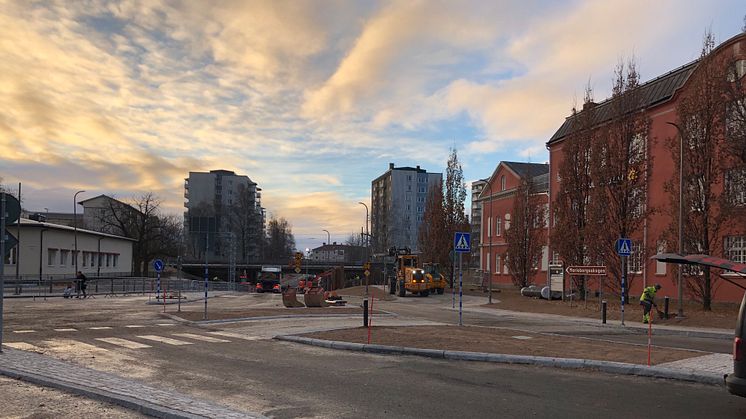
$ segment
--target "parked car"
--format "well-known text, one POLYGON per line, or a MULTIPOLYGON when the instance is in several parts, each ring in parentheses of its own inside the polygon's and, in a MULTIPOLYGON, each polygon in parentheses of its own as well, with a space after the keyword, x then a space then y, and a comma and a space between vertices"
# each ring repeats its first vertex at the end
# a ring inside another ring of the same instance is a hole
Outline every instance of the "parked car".
POLYGON ((279 280, 275 280, 265 279, 266 280, 261 280, 257 282, 256 287, 256 293, 262 293, 266 292, 281 293, 281 286, 279 280))
POLYGON ((746 338, 746 293, 745 293, 741 304, 735 330, 735 334, 733 348, 733 353, 734 369, 733 373, 726 376, 725 380, 727 389, 729 393, 743 397, 746 397, 746 342, 744 341, 746 338))

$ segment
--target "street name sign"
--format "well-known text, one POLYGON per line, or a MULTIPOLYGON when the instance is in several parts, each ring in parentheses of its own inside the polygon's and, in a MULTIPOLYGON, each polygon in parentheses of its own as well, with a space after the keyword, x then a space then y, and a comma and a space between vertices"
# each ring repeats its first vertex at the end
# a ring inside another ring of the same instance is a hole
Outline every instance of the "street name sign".
POLYGON ((603 276, 607 275, 606 268, 605 266, 568 266, 566 272, 570 275, 580 275, 599 276, 603 276))

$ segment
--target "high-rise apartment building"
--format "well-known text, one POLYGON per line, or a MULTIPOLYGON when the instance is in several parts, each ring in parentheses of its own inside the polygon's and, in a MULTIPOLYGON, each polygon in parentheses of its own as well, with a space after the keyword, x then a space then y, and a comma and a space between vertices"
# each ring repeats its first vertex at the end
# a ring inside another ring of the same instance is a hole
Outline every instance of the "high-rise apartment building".
POLYGON ((396 167, 390 162, 388 171, 372 181, 371 212, 371 241, 374 252, 379 253, 385 252, 389 247, 408 247, 416 251, 418 246, 417 240, 419 228, 423 220, 430 188, 440 186, 442 182, 442 173, 430 173, 419 167, 396 167))
POLYGON ((213 170, 209 172, 190 172, 189 177, 185 179, 185 231, 188 243, 188 254, 195 259, 203 260, 206 255, 210 261, 226 261, 230 259, 239 262, 255 261, 260 258, 264 236, 265 213, 261 205, 261 189, 245 175, 236 175, 234 171, 222 170, 213 170))
POLYGON ((471 258, 472 266, 481 266, 480 257, 480 248, 482 209, 482 202, 478 199, 480 194, 487 184, 487 179, 481 179, 472 182, 471 187, 471 215, 470 219, 471 229, 471 258))

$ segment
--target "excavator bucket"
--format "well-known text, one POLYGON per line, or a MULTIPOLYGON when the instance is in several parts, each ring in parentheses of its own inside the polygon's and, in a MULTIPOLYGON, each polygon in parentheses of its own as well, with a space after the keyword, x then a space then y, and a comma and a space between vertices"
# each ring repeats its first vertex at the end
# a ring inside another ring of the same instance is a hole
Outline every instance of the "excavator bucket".
POLYGON ((296 293, 296 288, 289 287, 283 291, 282 296, 283 303, 285 307, 289 308, 304 307, 304 303, 297 300, 296 293))
POLYGON ((324 289, 320 287, 311 287, 304 295, 304 302, 307 307, 328 307, 328 303, 326 303, 324 293, 324 289))

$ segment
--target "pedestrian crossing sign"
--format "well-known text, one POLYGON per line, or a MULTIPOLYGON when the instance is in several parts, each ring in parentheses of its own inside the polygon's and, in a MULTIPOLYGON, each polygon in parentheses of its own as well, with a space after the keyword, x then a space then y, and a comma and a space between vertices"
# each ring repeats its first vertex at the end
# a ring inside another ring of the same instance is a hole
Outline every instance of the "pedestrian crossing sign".
POLYGON ((616 249, 619 256, 631 256, 631 250, 632 246, 631 239, 625 238, 619 238, 616 243, 616 249))
POLYGON ((454 250, 457 252, 467 253, 470 252, 470 233, 464 232, 456 232, 454 236, 454 250))

